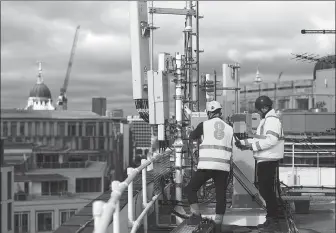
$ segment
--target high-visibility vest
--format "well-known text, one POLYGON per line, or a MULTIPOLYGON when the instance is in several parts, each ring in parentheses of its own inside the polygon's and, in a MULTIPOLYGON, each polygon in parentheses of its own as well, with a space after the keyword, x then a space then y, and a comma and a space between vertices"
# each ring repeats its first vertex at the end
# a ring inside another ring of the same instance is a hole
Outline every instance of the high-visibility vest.
POLYGON ((266 134, 271 134, 274 136, 278 137, 278 143, 274 146, 266 150, 265 150, 254 152, 254 158, 259 161, 257 162, 268 161, 274 161, 279 160, 284 158, 284 137, 281 119, 278 115, 272 114, 273 113, 272 111, 270 115, 266 115, 265 119, 261 122, 257 130, 257 133, 256 138, 262 138, 260 139, 266 138, 266 134), (265 127, 266 120, 271 118, 275 118, 279 120, 279 121, 275 123, 280 124, 281 131, 279 132, 274 132, 271 130, 265 127))
POLYGON ((229 125, 219 118, 215 118, 208 120, 203 123, 203 141, 200 146, 199 151, 199 156, 198 169, 206 169, 215 170, 230 171, 230 163, 232 152, 233 128, 229 125))

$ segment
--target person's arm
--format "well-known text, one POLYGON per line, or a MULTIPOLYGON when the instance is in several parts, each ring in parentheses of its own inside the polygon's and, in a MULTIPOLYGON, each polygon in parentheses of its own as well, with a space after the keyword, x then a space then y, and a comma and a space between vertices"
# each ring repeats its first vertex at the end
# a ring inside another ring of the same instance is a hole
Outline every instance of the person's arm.
POLYGON ((195 130, 194 130, 190 133, 189 138, 191 140, 195 140, 200 139, 203 134, 203 122, 202 122, 200 123, 199 123, 195 130))
POLYGON ((276 145, 279 140, 281 133, 281 124, 279 120, 275 118, 272 118, 268 119, 264 126, 266 130, 266 133, 265 138, 259 138, 254 140, 256 141, 252 143, 252 147, 253 151, 259 151, 266 150, 276 145))

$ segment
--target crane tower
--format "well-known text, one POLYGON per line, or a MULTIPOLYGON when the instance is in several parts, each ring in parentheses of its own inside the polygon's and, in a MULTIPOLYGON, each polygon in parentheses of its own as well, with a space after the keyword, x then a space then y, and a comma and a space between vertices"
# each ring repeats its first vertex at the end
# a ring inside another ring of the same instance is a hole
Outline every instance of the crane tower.
POLYGON ((67 104, 68 100, 66 94, 70 77, 71 69, 72 69, 73 61, 75 53, 77 43, 78 39, 78 35, 80 27, 81 26, 77 26, 76 30, 73 44, 71 52, 67 70, 63 85, 60 89, 60 96, 58 97, 57 106, 58 106, 57 109, 63 110, 67 110, 67 104))

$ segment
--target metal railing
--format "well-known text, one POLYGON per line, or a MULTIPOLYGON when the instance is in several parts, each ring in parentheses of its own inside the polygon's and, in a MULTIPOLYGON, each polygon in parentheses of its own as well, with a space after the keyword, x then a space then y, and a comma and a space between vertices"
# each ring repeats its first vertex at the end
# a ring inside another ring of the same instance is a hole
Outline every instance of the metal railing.
POLYGON ((111 197, 106 203, 102 201, 95 201, 93 204, 94 233, 106 233, 109 226, 113 216, 113 233, 126 233, 120 231, 120 198, 125 190, 128 189, 128 200, 127 204, 128 208, 128 227, 131 233, 135 233, 141 225, 142 221, 144 226, 144 232, 146 233, 148 228, 147 221, 147 216, 148 212, 153 205, 161 194, 161 192, 159 192, 151 198, 151 199, 148 203, 147 196, 147 171, 148 167, 156 161, 163 157, 169 158, 172 152, 174 151, 170 149, 163 153, 154 155, 151 159, 142 159, 140 167, 134 168, 127 168, 127 173, 128 177, 122 182, 117 181, 113 181, 111 185, 112 192, 111 193, 111 197), (134 221, 134 217, 133 186, 133 182, 135 178, 141 171, 142 177, 142 203, 143 209, 139 216, 134 221))
MULTIPOLYGON (((333 152, 325 151, 322 150, 324 149, 320 149, 319 146, 329 146, 336 145, 336 143, 335 142, 331 143, 333 142, 320 143, 322 142, 314 143, 310 142, 306 141, 308 142, 285 142, 285 145, 291 145, 292 161, 292 181, 293 185, 296 185, 297 183, 297 176, 295 173, 295 147, 296 145, 305 146, 313 146, 315 147, 313 151, 314 152, 316 152, 317 156, 317 167, 319 170, 319 155, 322 153, 328 153, 333 154, 333 152)), ((318 179, 320 182, 320 176, 321 178, 320 170, 318 173, 318 179)), ((302 151, 298 151, 298 153, 302 153, 302 151)))

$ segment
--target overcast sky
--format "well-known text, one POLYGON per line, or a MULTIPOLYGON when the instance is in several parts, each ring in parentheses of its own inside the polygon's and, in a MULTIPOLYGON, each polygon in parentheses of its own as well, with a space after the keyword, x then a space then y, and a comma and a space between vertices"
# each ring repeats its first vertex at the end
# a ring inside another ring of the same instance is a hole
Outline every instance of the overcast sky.
MULTIPOLYGON (((131 83, 131 57, 130 50, 128 2, 101 2, 21 1, 12 2, 1 2, 1 108, 25 107, 29 92, 36 82, 37 66, 36 61, 41 60, 43 64, 45 84, 50 88, 55 103, 64 79, 76 26, 81 26, 77 48, 68 89, 69 109, 90 110, 92 96, 107 96, 108 108, 124 108, 126 114, 135 112, 131 83)), ((258 64, 263 80, 275 80, 280 72, 284 72, 282 79, 291 80, 312 78, 313 64, 292 61, 290 53, 313 53, 322 56, 335 53, 335 35, 301 35, 301 29, 335 29, 335 2, 310 1, 286 2, 241 2, 220 2, 202 1, 199 9, 204 18, 200 22, 200 48, 206 51, 200 55, 201 73, 211 72, 215 69, 221 74, 221 64, 238 61, 241 65, 241 79, 253 81, 258 64)), ((155 15, 154 24, 161 28, 155 31, 155 53, 162 52, 174 53, 182 50, 182 31, 184 27, 184 16, 155 15)), ((185 8, 185 2, 163 2, 154 2, 154 6, 158 7, 185 8)))

